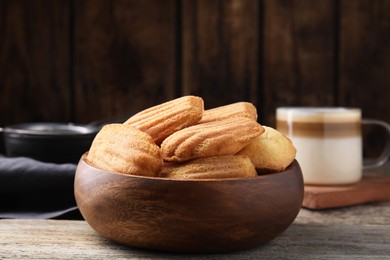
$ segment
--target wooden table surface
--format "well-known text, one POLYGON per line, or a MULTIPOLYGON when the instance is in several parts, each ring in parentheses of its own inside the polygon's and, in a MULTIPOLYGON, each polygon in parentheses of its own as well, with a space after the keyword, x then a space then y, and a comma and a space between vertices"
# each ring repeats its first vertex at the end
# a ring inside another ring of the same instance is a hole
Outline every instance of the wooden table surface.
POLYGON ((6 220, 0 220, 0 259, 125 259, 223 259, 227 258, 238 259, 332 259, 344 258, 351 259, 390 259, 390 202, 384 202, 375 204, 356 206, 347 208, 319 211, 314 211, 302 209, 294 223, 280 236, 261 247, 229 254, 201 255, 184 255, 147 251, 126 247, 107 240, 99 235, 84 221, 66 220, 24 220, 20 219, 6 220))
MULTIPOLYGON (((293 224, 282 234, 270 242, 254 249, 225 254, 201 255, 184 255, 142 250, 126 247, 110 241, 97 234, 85 221, 75 220, 0 219, 0 259, 390 259, 390 202, 382 202, 356 206, 324 210, 314 210, 302 209, 293 224)), ((386 175, 390 174, 390 161, 386 166, 367 173, 386 175)))

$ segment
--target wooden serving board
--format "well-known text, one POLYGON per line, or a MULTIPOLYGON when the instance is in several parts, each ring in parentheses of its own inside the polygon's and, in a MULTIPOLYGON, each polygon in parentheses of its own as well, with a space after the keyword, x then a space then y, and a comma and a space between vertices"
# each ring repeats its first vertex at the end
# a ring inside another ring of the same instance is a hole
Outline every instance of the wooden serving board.
POLYGON ((302 206, 311 209, 322 209, 335 208, 356 205, 372 202, 386 201, 390 201, 390 176, 366 176, 358 183, 350 185, 336 186, 319 186, 305 185, 304 199, 302 206))

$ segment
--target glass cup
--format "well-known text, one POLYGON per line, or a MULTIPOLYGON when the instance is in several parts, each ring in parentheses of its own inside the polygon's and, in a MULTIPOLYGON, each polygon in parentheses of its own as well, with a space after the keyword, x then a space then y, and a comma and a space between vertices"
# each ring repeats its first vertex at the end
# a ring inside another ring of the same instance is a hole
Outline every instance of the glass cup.
POLYGON ((361 119, 361 109, 357 108, 331 107, 281 107, 276 109, 276 129, 291 139, 297 150, 296 157, 302 169, 305 184, 314 185, 337 185, 350 184, 358 182, 362 179, 362 172, 363 168, 379 167, 387 161, 390 155, 390 125, 383 121, 372 119, 361 119), (379 157, 372 160, 369 163, 363 162, 362 132, 361 129, 362 124, 373 124, 385 128, 389 134, 383 151, 379 157))

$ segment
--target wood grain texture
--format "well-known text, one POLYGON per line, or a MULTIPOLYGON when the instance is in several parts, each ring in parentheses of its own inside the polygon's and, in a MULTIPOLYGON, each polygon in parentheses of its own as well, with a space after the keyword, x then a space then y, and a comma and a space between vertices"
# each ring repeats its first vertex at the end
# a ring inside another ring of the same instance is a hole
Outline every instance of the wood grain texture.
POLYGON ((191 0, 183 2, 183 54, 183 80, 182 93, 199 95, 204 98, 206 109, 239 101, 249 101, 256 104, 257 100, 258 68, 258 36, 259 2, 255 0, 215 0, 211 1, 205 0, 191 0))
POLYGON ((264 80, 262 89, 263 93, 263 106, 265 122, 271 126, 275 124, 275 108, 279 106, 304 105, 333 105, 335 100, 333 94, 334 84, 334 67, 335 7, 332 1, 314 1, 308 0, 298 1, 266 0, 264 12, 264 27, 263 58, 264 80))
POLYGON ((340 44, 340 98, 339 103, 349 106, 358 106, 362 108, 365 116, 374 117, 390 122, 390 106, 388 105, 390 101, 390 78, 388 77, 390 70, 390 33, 390 2, 385 0, 376 0, 372 1, 362 0, 356 1, 342 1, 341 9, 340 44))
POLYGON ((160 178, 150 178, 112 173, 96 169, 85 162, 83 157, 78 166, 75 178, 75 198, 81 213, 88 223, 100 234, 117 242, 133 247, 174 252, 201 253, 232 252, 259 246, 275 238, 287 229, 294 220, 300 210, 303 197, 303 180, 299 165, 295 162, 283 172, 250 178, 243 178, 204 180, 176 180, 160 178))
POLYGON ((321 186, 305 185, 305 193, 303 203, 304 207, 312 209, 323 209, 343 207, 356 205, 373 202, 384 201, 390 201, 390 177, 381 176, 379 177, 372 176, 363 178, 360 182, 351 185, 333 186, 321 186))
POLYGON ((69 76, 69 10, 68 1, 51 1, 47 0, 27 1, 1 0, 0 6, 0 126, 16 122, 35 121, 69 121, 71 110, 71 90, 69 86, 70 81, 69 76))
MULTIPOLYGON (((362 108, 363 113, 363 117, 374 118, 390 122, 390 47, 390 1, 384 0, 379 0, 369 1, 365 0, 351 1, 341 1, 340 41, 339 82, 339 97, 338 104, 345 106, 356 106, 362 108)), ((386 135, 375 127, 364 128, 366 137, 364 145, 366 155, 373 157, 381 151, 386 135)))
POLYGON ((185 254, 171 254, 153 251, 141 250, 119 245, 101 237, 89 227, 85 221, 50 220, 0 220, 0 259, 7 259, 281 259, 285 258, 298 259, 387 259, 390 254, 390 203, 382 203, 334 210, 314 211, 302 209, 292 226, 276 239, 258 248, 225 254, 205 254, 201 255, 185 254))
MULTIPOLYGON (((390 90, 390 40, 389 31, 390 9, 388 0, 321 1, 301 0, 169 0, 165 1, 151 0, 88 0, 78 1, 68 0, 48 1, 0 0, 0 125, 28 121, 73 121, 81 123, 129 114, 184 94, 196 94, 204 97, 208 108, 239 101, 251 101, 257 106, 259 113, 259 122, 274 126, 275 107, 289 105, 328 105, 357 106, 363 108, 363 117, 374 117, 390 122, 390 90)), ((376 130, 367 129, 368 143, 375 144, 364 153, 374 155, 379 152, 384 135, 376 130)))
POLYGON ((127 1, 92 1, 75 1, 74 23, 75 35, 74 43, 75 95, 75 112, 77 120, 93 120, 141 110, 145 108, 174 98, 175 78, 175 8, 173 0, 165 1, 152 0, 140 1, 135 0, 127 1))

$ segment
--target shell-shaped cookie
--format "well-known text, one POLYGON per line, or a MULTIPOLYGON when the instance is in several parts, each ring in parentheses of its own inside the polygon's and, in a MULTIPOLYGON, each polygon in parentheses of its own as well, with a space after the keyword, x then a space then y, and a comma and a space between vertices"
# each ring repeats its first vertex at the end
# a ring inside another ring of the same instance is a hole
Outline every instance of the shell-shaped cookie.
POLYGON ((270 127, 264 126, 265 132, 252 141, 252 142, 237 154, 243 155, 247 155, 252 161, 260 173, 279 172, 284 170, 292 163, 295 158, 296 154, 296 150, 290 139, 289 139, 278 131, 270 127))
POLYGON ((202 117, 204 109, 204 103, 202 98, 195 96, 185 96, 151 107, 140 112, 129 118, 124 124, 130 125, 149 134, 158 146, 167 137, 173 133, 186 127, 196 124, 202 117))
POLYGON ((227 156, 220 156, 197 159, 182 163, 165 163, 161 172, 160 177, 172 178, 173 179, 214 179, 237 178, 245 178, 258 176, 255 167, 249 158, 249 157, 242 155, 229 155, 227 156))
POLYGON ((204 111, 202 119, 198 122, 198 124, 227 119, 235 117, 246 117, 252 119, 256 121, 257 119, 257 112, 256 108, 252 103, 248 102, 236 102, 238 103, 234 103, 210 109, 208 109, 204 111))
POLYGON ((117 124, 108 124, 103 127, 96 136, 91 146, 87 156, 87 161, 97 168, 108 171, 134 175, 149 176, 158 176, 163 164, 160 149, 149 135, 129 125, 117 124))
POLYGON ((247 145, 264 131, 263 127, 252 119, 240 117, 230 119, 217 121, 191 126, 174 133, 165 139, 161 145, 163 160, 168 161, 175 161, 180 162, 200 158, 224 155, 233 155, 247 145))

